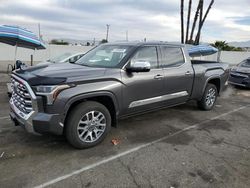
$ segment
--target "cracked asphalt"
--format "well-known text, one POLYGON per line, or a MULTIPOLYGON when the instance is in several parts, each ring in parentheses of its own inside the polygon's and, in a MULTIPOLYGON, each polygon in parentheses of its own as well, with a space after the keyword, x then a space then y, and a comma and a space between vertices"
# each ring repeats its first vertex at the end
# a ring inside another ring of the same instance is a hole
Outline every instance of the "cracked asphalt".
POLYGON ((63 137, 50 135, 42 136, 36 136, 28 134, 20 127, 14 127, 8 116, 8 98, 5 94, 6 88, 4 82, 0 82, 0 187, 28 187, 43 186, 61 176, 61 180, 49 183, 47 187, 142 187, 195 187, 199 188, 208 187, 228 188, 233 187, 249 187, 250 181, 250 90, 239 88, 228 87, 218 100, 214 109, 208 112, 198 110, 195 103, 191 101, 184 105, 166 109, 119 121, 118 128, 113 128, 105 141, 96 147, 84 150, 77 150, 71 147, 63 137), (110 141, 115 138, 119 140, 119 144, 115 146, 110 141), (127 151, 131 151, 123 155, 118 155, 127 151), (86 167, 91 167, 81 171, 77 171, 86 167))

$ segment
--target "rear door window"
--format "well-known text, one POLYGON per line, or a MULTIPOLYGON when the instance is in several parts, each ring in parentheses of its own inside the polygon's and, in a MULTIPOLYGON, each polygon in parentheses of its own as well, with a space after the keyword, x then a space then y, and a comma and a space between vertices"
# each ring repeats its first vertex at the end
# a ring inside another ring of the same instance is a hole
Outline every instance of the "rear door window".
POLYGON ((185 61, 182 50, 180 47, 173 47, 165 46, 161 46, 162 57, 161 66, 161 67, 166 68, 174 67, 178 67, 185 63, 185 61))

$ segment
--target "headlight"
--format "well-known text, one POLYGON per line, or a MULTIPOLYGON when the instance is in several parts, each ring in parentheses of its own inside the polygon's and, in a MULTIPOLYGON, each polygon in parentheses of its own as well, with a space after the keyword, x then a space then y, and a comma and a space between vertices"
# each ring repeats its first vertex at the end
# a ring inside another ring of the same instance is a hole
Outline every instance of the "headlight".
POLYGON ((36 93, 50 93, 57 87, 59 86, 57 85, 48 86, 44 86, 40 85, 42 86, 37 86, 33 87, 36 93))
POLYGON ((47 104, 52 105, 54 101, 58 95, 61 91, 71 87, 68 85, 48 85, 44 86, 42 85, 40 86, 34 86, 33 88, 36 94, 36 95, 40 95, 45 96, 47 100, 47 104))

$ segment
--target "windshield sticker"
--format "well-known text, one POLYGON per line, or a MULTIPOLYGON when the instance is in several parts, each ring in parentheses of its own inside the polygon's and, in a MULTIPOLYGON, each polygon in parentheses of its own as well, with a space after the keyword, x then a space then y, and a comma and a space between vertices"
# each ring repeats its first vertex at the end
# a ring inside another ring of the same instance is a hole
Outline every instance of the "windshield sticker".
POLYGON ((114 49, 113 48, 112 53, 125 53, 126 51, 126 49, 114 49))

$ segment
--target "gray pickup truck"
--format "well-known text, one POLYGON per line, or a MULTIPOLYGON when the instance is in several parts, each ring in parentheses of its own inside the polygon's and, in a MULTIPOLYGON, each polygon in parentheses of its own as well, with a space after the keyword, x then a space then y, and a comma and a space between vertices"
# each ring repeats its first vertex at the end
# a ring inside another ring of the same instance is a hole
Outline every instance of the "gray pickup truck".
POLYGON ((90 51, 74 64, 57 64, 38 66, 16 70, 12 75, 12 82, 13 92, 10 101, 10 116, 16 125, 22 125, 29 132, 41 134, 50 133, 60 135, 64 134, 69 142, 76 148, 84 148, 91 147, 101 142, 110 130, 111 126, 116 126, 118 119, 166 107, 182 104, 190 100, 197 100, 199 109, 206 110, 211 110, 215 103, 217 97, 223 88, 228 78, 229 69, 227 65, 215 62, 191 61, 184 45, 178 44, 162 43, 111 43, 98 46, 90 51))

